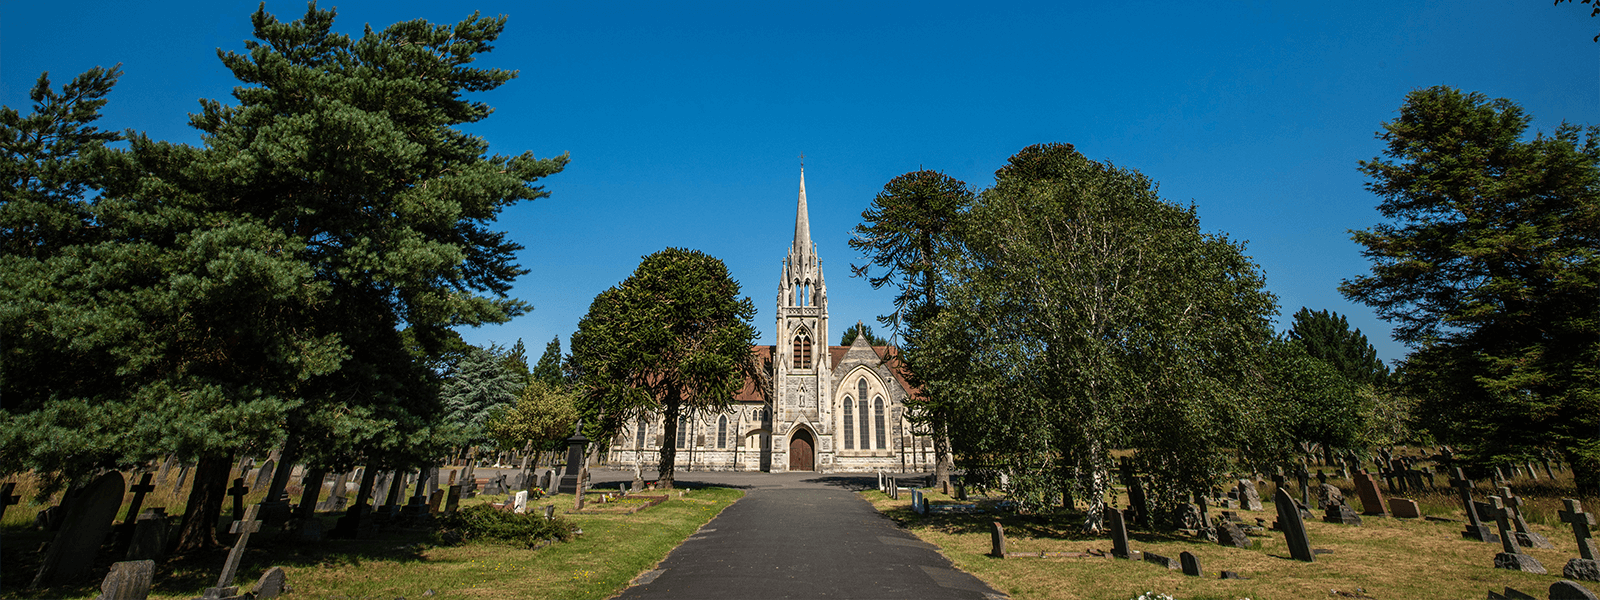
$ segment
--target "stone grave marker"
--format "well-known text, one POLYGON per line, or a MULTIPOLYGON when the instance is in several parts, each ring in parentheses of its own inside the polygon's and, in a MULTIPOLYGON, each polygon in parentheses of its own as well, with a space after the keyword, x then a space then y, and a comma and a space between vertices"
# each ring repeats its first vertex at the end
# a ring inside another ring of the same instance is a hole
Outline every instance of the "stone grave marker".
POLYGON ((1109 528, 1113 545, 1112 556, 1116 558, 1127 559, 1131 556, 1129 542, 1124 513, 1120 510, 1115 509, 1110 506, 1104 506, 1104 516, 1109 528))
POLYGON ((997 521, 991 523, 991 556, 1003 559, 1006 557, 1006 543, 1003 526, 997 521))
POLYGON ((234 522, 229 531, 238 536, 228 556, 218 580, 217 585, 204 591, 201 598, 206 600, 228 598, 240 595, 237 588, 233 583, 236 573, 248 543, 251 533, 258 531, 261 524, 256 518, 259 510, 259 505, 251 505, 244 514, 245 518, 234 522))
POLYGON ((1389 517, 1389 511, 1383 495, 1377 484, 1376 478, 1369 473, 1362 471, 1355 474, 1354 481, 1358 496, 1363 505, 1362 515, 1389 517))
POLYGON ((1142 555, 1144 561, 1153 564, 1157 565, 1170 570, 1178 570, 1180 566, 1179 562, 1171 558, 1149 552, 1145 550, 1142 555))
POLYGON ((175 462, 176 457, 169 454, 163 462, 158 471, 155 482, 156 485, 164 485, 171 469, 175 462))
POLYGON ((1598 596, 1583 586, 1570 581, 1562 580, 1551 584, 1549 591, 1549 596, 1550 600, 1600 600, 1600 596, 1598 596))
POLYGON ((389 472, 379 472, 377 476, 375 489, 373 495, 374 500, 387 499, 393 483, 393 478, 389 472))
POLYGON ((414 486, 414 492, 407 503, 402 509, 401 513, 403 517, 414 519, 431 513, 426 495, 425 496, 427 470, 418 470, 419 477, 414 486))
POLYGON ((1324 522, 1360 526, 1361 522, 1360 516, 1355 513, 1349 506, 1340 499, 1328 502, 1325 506, 1325 515, 1323 519, 1324 522))
POLYGON ((314 469, 306 473, 302 480, 303 491, 301 499, 294 516, 303 519, 312 517, 317 506, 327 472, 323 469, 314 469))
POLYGON ((109 572, 102 582, 97 600, 143 600, 148 597, 152 584, 154 572, 154 560, 136 560, 113 563, 109 572))
POLYGON ((301 520, 295 534, 297 539, 303 543, 317 543, 323 541, 326 536, 325 526, 322 520, 318 518, 310 518, 301 520))
POLYGON ((253 482, 250 487, 254 490, 269 484, 276 468, 276 461, 269 459, 257 470, 257 474, 253 482))
POLYGON ((1498 496, 1489 496, 1490 504, 1489 516, 1496 519, 1503 550, 1494 557, 1494 567, 1499 568, 1541 574, 1546 574, 1546 570, 1535 558, 1522 552, 1515 539, 1509 517, 1510 512, 1504 506, 1503 499, 1498 496))
POLYGON ((439 514, 441 506, 444 499, 445 493, 445 489, 436 489, 430 492, 428 503, 428 510, 430 514, 439 514))
POLYGON ((1300 464, 1296 475, 1300 497, 1299 501, 1301 506, 1311 506, 1310 475, 1304 464, 1300 464))
POLYGON ((1583 559, 1594 560, 1600 559, 1600 549, 1597 545, 1592 534, 1592 527, 1597 523, 1594 514, 1584 512, 1580 501, 1575 499, 1563 499, 1565 510, 1559 511, 1558 515, 1561 521, 1571 525, 1580 551, 1580 555, 1583 559))
POLYGON ((321 503, 317 504, 317 511, 322 512, 333 512, 343 510, 346 506, 348 490, 347 487, 348 477, 348 473, 340 472, 336 476, 331 486, 329 497, 321 503))
POLYGON ((555 476, 555 472, 552 468, 545 480, 546 495, 553 496, 559 492, 562 478, 555 476))
POLYGON ((391 483, 389 488, 384 495, 384 504, 379 512, 389 517, 393 517, 398 515, 401 508, 400 503, 405 486, 404 478, 400 471, 396 471, 391 474, 390 479, 391 483))
POLYGON ((1506 510, 1510 513, 1515 530, 1514 534, 1519 545, 1526 548, 1554 549, 1554 545, 1546 538, 1540 534, 1530 531, 1521 513, 1520 507, 1525 504, 1522 499, 1513 495, 1508 487, 1502 487, 1500 490, 1506 510))
POLYGON ((157 560, 163 557, 169 538, 170 529, 164 507, 152 507, 141 512, 135 521, 124 557, 124 561, 157 560))
POLYGON ((1537 598, 1508 586, 1504 588, 1503 593, 1497 593, 1492 590, 1488 592, 1487 600, 1541 600, 1537 598))
POLYGON ((1186 575, 1199 577, 1204 575, 1199 559, 1194 555, 1186 550, 1180 553, 1180 560, 1182 572, 1186 575))
POLYGON ((523 514, 526 510, 528 495, 527 491, 523 490, 516 493, 513 500, 513 512, 517 514, 523 514))
POLYGON ((134 496, 124 517, 123 522, 117 529, 117 541, 115 547, 119 549, 126 548, 132 536, 146 494, 154 490, 155 486, 151 484, 152 476, 149 472, 141 475, 140 483, 129 487, 129 491, 133 492, 134 496))
POLYGON ((244 478, 234 478, 233 486, 227 490, 227 494, 232 497, 233 520, 237 521, 241 520, 245 512, 244 503, 244 496, 250 491, 244 484, 244 478))
POLYGON ((922 493, 917 489, 912 489, 912 510, 918 514, 925 514, 926 510, 922 493))
POLYGON ((1284 533, 1292 558, 1307 562, 1314 562, 1315 560, 1298 507, 1290 496, 1280 488, 1275 495, 1275 507, 1278 513, 1279 527, 1284 533))
POLYGON ((92 566, 94 558, 110 533, 112 525, 125 493, 125 481, 120 473, 112 471, 98 477, 65 505, 61 528, 50 543, 42 564, 32 583, 32 587, 51 586, 70 582, 80 576, 92 566))
POLYGON ((543 508, 543 515, 546 520, 553 520, 554 516, 554 511, 555 507, 552 505, 544 505, 543 508))
POLYGON ((1465 512, 1469 520, 1466 530, 1462 532, 1462 536, 1467 539, 1474 539, 1489 543, 1495 543, 1500 541, 1499 537, 1483 524, 1477 511, 1471 496, 1471 490, 1474 486, 1473 482, 1465 478, 1462 468, 1456 466, 1454 470, 1455 476, 1450 482, 1450 486, 1457 488, 1459 498, 1463 504, 1465 512))
POLYGON ((4 519, 3 518, 8 506, 18 504, 21 496, 13 494, 16 484, 15 482, 7 482, 0 485, 0 519, 4 519))
POLYGON ((1253 543, 1239 525, 1231 521, 1224 519, 1217 527, 1218 540, 1221 545, 1235 547, 1245 549, 1253 548, 1253 543))
POLYGON ((445 514, 454 514, 457 510, 462 496, 464 485, 458 484, 449 486, 446 498, 445 510, 445 514))
POLYGON ((179 474, 175 484, 175 487, 182 491, 184 485, 191 467, 187 464, 183 464, 180 468, 179 474))
POLYGON ((1397 518, 1422 518, 1418 504, 1413 500, 1402 498, 1389 498, 1389 506, 1390 514, 1397 518))
POLYGON ((282 568, 275 566, 263 573, 251 590, 254 600, 269 600, 290 591, 286 578, 286 574, 282 568))
POLYGON ((1263 510, 1263 507, 1259 492, 1254 482, 1248 479, 1238 479, 1238 485, 1239 499, 1244 510, 1257 511, 1263 510))

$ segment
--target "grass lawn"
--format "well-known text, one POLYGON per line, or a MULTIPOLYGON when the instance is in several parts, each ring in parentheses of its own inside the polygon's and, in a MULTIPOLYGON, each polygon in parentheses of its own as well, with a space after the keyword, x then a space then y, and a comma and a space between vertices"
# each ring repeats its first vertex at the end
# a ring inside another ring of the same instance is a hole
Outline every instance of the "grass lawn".
MULTIPOLYGON (((1131 546, 1175 559, 1185 550, 1197 556, 1208 577, 1190 577, 1143 562, 1105 558, 991 558, 990 524, 997 520, 1005 527, 1009 552, 1111 550, 1109 538, 1095 538, 1078 533, 1077 518, 1069 514, 1034 516, 1012 514, 918 515, 911 511, 908 493, 893 501, 875 490, 861 495, 920 538, 936 545, 959 567, 1017 599, 1129 600, 1149 591, 1184 599, 1215 599, 1290 600, 1315 598, 1438 599, 1481 599, 1508 586, 1543 599, 1568 559, 1579 555, 1571 530, 1535 522, 1529 528, 1550 538, 1556 550, 1528 550, 1551 574, 1537 575, 1493 568, 1493 558, 1502 546, 1462 539, 1463 524, 1407 519, 1364 517, 1362 527, 1330 524, 1318 520, 1306 522, 1312 547, 1333 550, 1310 564, 1289 559, 1282 533, 1268 531, 1255 549, 1230 548, 1171 535, 1132 531, 1131 546), (1219 570, 1233 570, 1249 580, 1217 580, 1219 570)), ((1275 507, 1268 501, 1263 512, 1238 511, 1248 525, 1263 517, 1269 526, 1276 518, 1275 507)), ((937 492, 925 494, 931 503, 954 502, 937 492)), ((1586 583, 1593 590, 1600 591, 1600 584, 1586 583)), ((1464 518, 1458 509, 1451 517, 1464 518)))
MULTIPOLYGON (((530 503, 530 512, 553 502, 560 517, 574 521, 584 532, 574 540, 534 549, 494 543, 471 543, 459 546, 433 546, 425 532, 387 532, 372 540, 331 540, 310 546, 261 534, 254 535, 235 582, 246 592, 260 574, 272 566, 284 567, 293 593, 288 598, 341 598, 602 599, 616 594, 636 576, 654 566, 686 538, 743 495, 742 490, 709 488, 669 493, 668 501, 636 513, 564 514, 573 506, 570 494, 530 503)), ((76 586, 24 591, 43 556, 32 551, 50 536, 25 527, 7 526, 0 551, 4 556, 0 595, 6 598, 94 598, 110 560, 105 556, 99 563, 96 578, 76 586)), ((214 584, 226 555, 222 552, 174 559, 158 566, 152 598, 190 599, 214 584)), ((469 499, 463 505, 505 500, 501 497, 469 499)), ((324 515, 330 529, 335 515, 324 515)))

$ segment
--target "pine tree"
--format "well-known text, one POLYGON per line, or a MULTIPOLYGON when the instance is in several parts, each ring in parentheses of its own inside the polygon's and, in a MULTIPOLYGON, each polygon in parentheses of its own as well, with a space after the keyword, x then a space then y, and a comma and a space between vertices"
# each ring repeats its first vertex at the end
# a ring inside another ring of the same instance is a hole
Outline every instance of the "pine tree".
POLYGON ((878 337, 873 332, 870 326, 859 323, 848 328, 842 334, 840 344, 846 346, 851 345, 858 335, 864 334, 868 341, 869 345, 876 346, 884 346, 888 345, 888 341, 878 337))
POLYGON ((445 372, 439 395, 444 405, 444 420, 467 430, 474 439, 482 438, 484 425, 495 410, 515 403, 526 384, 516 373, 506 367, 505 353, 497 347, 484 348, 472 346, 445 372))
POLYGON ((531 376, 533 380, 541 381, 553 388, 563 387, 565 380, 561 367, 562 359, 562 352, 558 335, 549 343, 532 371, 531 376))
POLYGON ((1293 317, 1294 322, 1288 334, 1290 338, 1299 342, 1311 357, 1324 361, 1354 383, 1365 385, 1382 385, 1388 378, 1389 370, 1377 356, 1377 351, 1359 329, 1352 330, 1344 316, 1325 309, 1314 312, 1303 306, 1293 317))

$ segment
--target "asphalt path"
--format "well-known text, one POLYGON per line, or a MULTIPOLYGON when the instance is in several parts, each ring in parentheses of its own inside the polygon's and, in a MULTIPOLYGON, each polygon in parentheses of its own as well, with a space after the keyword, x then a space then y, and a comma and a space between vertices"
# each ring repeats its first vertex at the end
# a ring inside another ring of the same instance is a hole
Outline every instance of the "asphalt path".
MULTIPOLYGON (((745 599, 812 598, 849 599, 912 598, 931 600, 1006 598, 975 577, 957 569, 932 545, 922 542, 882 515, 854 492, 876 486, 876 475, 793 473, 726 473, 680 472, 675 480, 679 487, 720 486, 742 488, 747 494, 691 536, 654 569, 643 574, 616 598, 628 600, 663 599, 745 599)), ((632 479, 631 471, 591 470, 591 489, 604 489, 632 479)))

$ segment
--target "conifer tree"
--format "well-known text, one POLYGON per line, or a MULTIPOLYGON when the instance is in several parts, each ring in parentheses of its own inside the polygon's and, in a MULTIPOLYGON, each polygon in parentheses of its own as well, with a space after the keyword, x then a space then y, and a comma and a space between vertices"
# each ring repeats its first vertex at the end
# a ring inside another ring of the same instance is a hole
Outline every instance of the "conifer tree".
POLYGON ((1288 334, 1289 338, 1298 341, 1311 357, 1324 361, 1355 384, 1366 385, 1381 385, 1387 380, 1389 370, 1377 356, 1377 351, 1359 329, 1351 330, 1345 316, 1327 310, 1315 311, 1303 307, 1293 315, 1294 321, 1288 334))
POLYGON ((558 335, 547 346, 531 373, 532 379, 543 382, 548 386, 555 388, 563 387, 564 377, 562 371, 562 352, 558 335))

